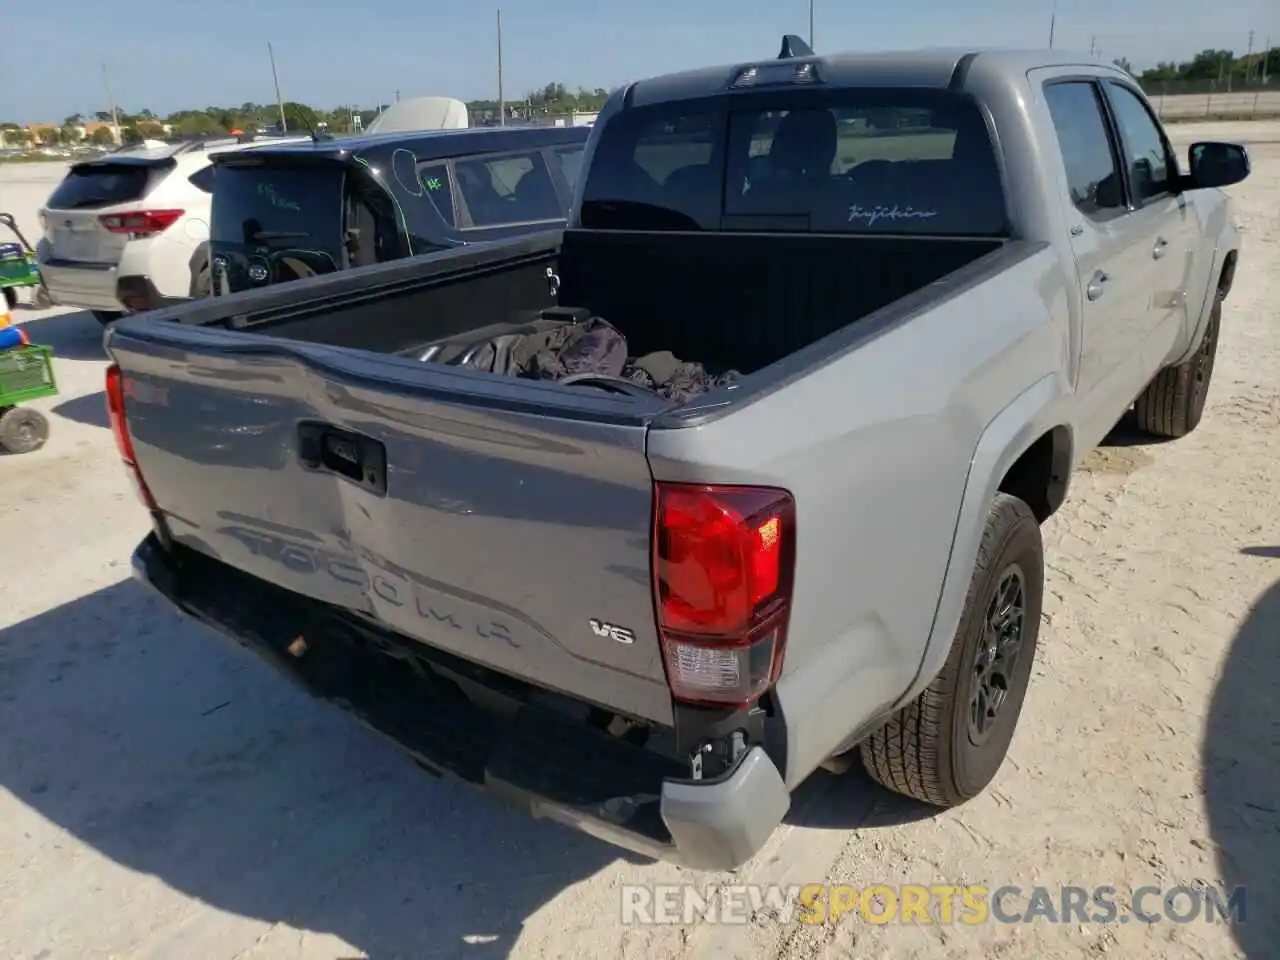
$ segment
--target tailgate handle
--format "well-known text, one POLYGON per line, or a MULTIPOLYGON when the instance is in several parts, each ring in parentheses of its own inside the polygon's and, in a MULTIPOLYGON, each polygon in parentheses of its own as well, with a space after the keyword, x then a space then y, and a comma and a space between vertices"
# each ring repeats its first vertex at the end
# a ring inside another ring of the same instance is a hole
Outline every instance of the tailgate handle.
POLYGON ((382 496, 386 495, 386 452, 384 444, 368 436, 323 423, 304 421, 298 424, 298 456, 301 463, 307 470, 339 475, 382 496))

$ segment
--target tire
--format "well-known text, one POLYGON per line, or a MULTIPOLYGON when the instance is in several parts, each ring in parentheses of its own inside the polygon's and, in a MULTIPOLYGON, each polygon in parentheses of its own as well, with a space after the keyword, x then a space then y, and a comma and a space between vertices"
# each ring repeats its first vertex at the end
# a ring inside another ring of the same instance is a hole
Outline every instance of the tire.
POLYGON ((999 493, 990 506, 963 613, 946 662, 935 680, 915 699, 860 745, 862 763, 872 778, 890 790, 938 807, 954 807, 981 793, 1002 765, 1014 732, 1028 686, 1037 643, 1043 593, 1043 551, 1040 529, 1029 507, 1021 500, 999 493), (1021 620, 1000 638, 988 638, 986 627, 997 600, 1011 585, 1021 589, 1021 620), (978 690, 985 690, 994 719, 985 710, 971 718, 971 705, 978 690), (992 689, 1004 691, 996 703, 991 700, 992 689))
POLYGON ((29 408, 11 407, 0 416, 0 446, 14 455, 32 452, 42 447, 48 438, 49 428, 47 419, 37 411, 29 408))
POLYGON ((123 316, 123 312, 115 312, 109 311, 95 310, 91 313, 104 327, 118 320, 123 316))
POLYGON ((1185 363, 1161 370, 1135 401, 1135 419, 1141 429, 1156 436, 1173 439, 1181 438, 1194 430, 1202 419, 1215 361, 1220 329, 1222 300, 1220 296, 1215 301, 1201 344, 1194 355, 1185 363))
POLYGON ((17 304, 17 298, 16 291, 12 288, 4 286, 3 291, 4 302, 7 310, 11 311, 15 309, 17 304))

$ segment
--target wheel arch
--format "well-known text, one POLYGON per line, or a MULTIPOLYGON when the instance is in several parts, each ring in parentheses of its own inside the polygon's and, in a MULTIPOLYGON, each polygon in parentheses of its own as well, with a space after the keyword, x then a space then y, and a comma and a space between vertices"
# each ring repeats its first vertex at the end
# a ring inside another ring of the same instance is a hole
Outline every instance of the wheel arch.
POLYGON ((1215 266, 1209 275, 1211 279, 1207 285, 1203 302, 1197 322, 1185 351, 1165 364, 1168 366, 1178 366, 1188 361, 1198 350, 1209 324, 1210 317, 1213 311, 1229 294, 1233 285, 1238 260, 1239 248, 1234 245, 1223 252, 1221 247, 1218 252, 1221 256, 1221 264, 1217 265, 1215 256, 1215 266))
POLYGON ((897 709, 913 700, 942 669, 961 617, 991 501, 1001 491, 1025 500, 1041 523, 1065 502, 1074 456, 1074 432, 1061 414, 1064 397, 1057 374, 1047 374, 1028 388, 991 420, 977 442, 964 487, 949 557, 931 629, 914 680, 896 703, 897 709))

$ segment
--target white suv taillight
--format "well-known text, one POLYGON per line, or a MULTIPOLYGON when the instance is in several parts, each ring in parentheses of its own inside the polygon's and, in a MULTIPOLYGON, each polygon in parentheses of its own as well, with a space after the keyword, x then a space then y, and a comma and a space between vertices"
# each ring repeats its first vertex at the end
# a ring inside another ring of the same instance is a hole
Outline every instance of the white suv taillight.
POLYGON ((145 239, 162 233, 183 216, 184 210, 166 209, 103 215, 99 217, 99 221, 104 228, 114 234, 128 235, 133 239, 145 239))

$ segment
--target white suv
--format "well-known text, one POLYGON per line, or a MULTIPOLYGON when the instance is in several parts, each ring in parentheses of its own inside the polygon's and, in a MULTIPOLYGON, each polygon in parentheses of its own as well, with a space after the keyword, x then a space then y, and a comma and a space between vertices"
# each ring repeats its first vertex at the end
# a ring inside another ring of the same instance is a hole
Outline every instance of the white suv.
POLYGON ((225 137, 170 144, 154 143, 117 151, 73 166, 39 212, 44 234, 36 248, 43 284, 55 304, 89 309, 104 325, 122 316, 209 294, 207 245, 213 185, 211 153, 252 148, 258 142, 225 137))

